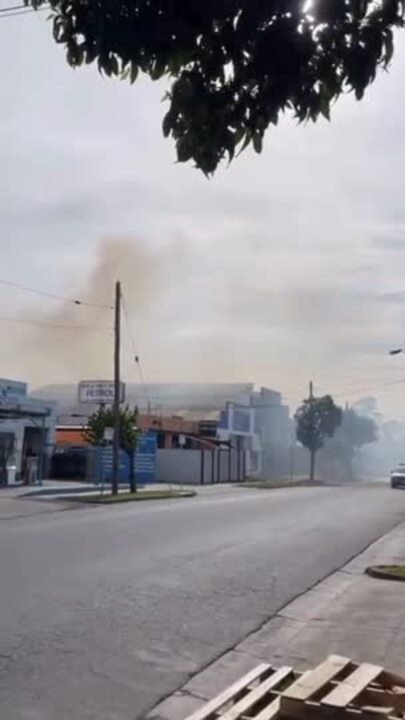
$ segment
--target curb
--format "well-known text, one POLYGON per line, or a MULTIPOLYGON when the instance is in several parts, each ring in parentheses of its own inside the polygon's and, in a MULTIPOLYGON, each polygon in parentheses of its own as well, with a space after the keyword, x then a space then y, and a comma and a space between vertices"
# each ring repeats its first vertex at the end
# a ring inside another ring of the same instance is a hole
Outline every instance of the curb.
POLYGON ((396 575, 395 572, 390 572, 388 568, 393 566, 383 565, 378 566, 370 566, 365 569, 365 573, 369 576, 373 578, 393 581, 400 582, 405 582, 405 575, 396 575))
MULTIPOLYGON (((212 696, 201 691, 201 687, 195 687, 195 681, 202 677, 219 662, 232 658, 249 659, 248 669, 251 669, 253 663, 264 662, 263 657, 251 650, 242 649, 245 642, 254 637, 278 618, 289 619, 286 611, 298 601, 309 596, 315 591, 322 590, 322 585, 339 573, 343 575, 347 573, 350 582, 356 577, 361 577, 364 572, 363 568, 352 575, 346 568, 365 553, 375 544, 381 541, 403 525, 403 518, 367 542, 341 564, 332 569, 301 592, 294 596, 267 617, 253 630, 225 649, 195 671, 190 673, 188 679, 174 691, 162 695, 146 712, 144 716, 146 720, 178 720, 182 717, 187 717, 201 708, 202 703, 207 702, 212 696)), ((248 671, 244 669, 238 674, 248 671)), ((224 687, 229 680, 224 681, 224 687)), ((216 676, 219 670, 215 670, 216 676)))
MULTIPOLYGON (((103 496, 88 496, 82 495, 68 497, 69 502, 76 504, 97 506, 97 505, 106 507, 113 506, 131 504, 142 502, 174 500, 194 497, 198 494, 194 491, 186 491, 173 494, 169 494, 155 497, 148 495, 143 497, 141 492, 135 499, 130 498, 120 499, 114 501, 102 500, 103 496)), ((64 497, 59 499, 63 501, 64 497)))

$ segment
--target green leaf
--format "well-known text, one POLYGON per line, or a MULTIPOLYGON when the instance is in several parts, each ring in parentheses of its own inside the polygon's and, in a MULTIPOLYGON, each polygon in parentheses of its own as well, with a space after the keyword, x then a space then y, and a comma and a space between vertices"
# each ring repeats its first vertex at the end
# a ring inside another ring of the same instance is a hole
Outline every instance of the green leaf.
POLYGON ((178 140, 177 145, 177 156, 179 162, 185 162, 189 160, 193 155, 193 151, 192 144, 186 135, 178 140))
POLYGON ((252 132, 249 130, 248 129, 245 133, 243 143, 240 149, 238 154, 239 154, 244 151, 252 139, 252 132))
POLYGON ((150 74, 151 79, 155 81, 160 79, 164 74, 166 70, 166 62, 162 61, 163 62, 156 61, 155 62, 152 67, 149 74, 150 74))
POLYGON ((391 31, 387 31, 385 39, 385 47, 384 64, 387 66, 391 61, 393 57, 394 49, 393 39, 393 35, 391 31))
POLYGON ((36 8, 51 4, 54 40, 64 45, 68 61, 72 67, 95 61, 101 73, 135 82, 140 70, 156 81, 167 73, 175 79, 170 89, 170 99, 174 108, 172 122, 166 116, 163 121, 164 136, 176 133, 179 159, 183 162, 192 157, 203 172, 210 175, 224 158, 233 157, 235 146, 243 150, 252 142, 255 151, 260 153, 269 124, 275 125, 282 113, 289 112, 301 122, 311 119, 316 122, 321 114, 329 120, 333 102, 347 91, 355 92, 357 98, 361 99, 367 87, 374 81, 377 71, 390 63, 393 56, 395 30, 404 26, 405 0, 320 0, 313 2, 310 15, 303 13, 304 0, 258 0, 254 2, 243 0, 188 1, 182 0, 124 0, 117 2, 58 0, 23 0, 36 8), (226 133, 227 129, 233 134, 232 144, 226 133))
POLYGON ((138 65, 134 62, 131 63, 130 74, 130 83, 132 84, 136 81, 137 77, 138 77, 139 69, 138 65))
POLYGON ((239 144, 242 140, 244 136, 245 133, 245 129, 242 127, 238 127, 234 134, 234 144, 235 146, 239 144))
POLYGON ((330 121, 330 103, 326 96, 321 95, 320 100, 320 111, 323 116, 329 121, 330 121))
POLYGON ((173 120, 171 111, 170 111, 165 114, 162 125, 162 128, 164 137, 168 137, 171 131, 172 127, 172 120, 173 120))
POLYGON ((261 134, 255 133, 252 139, 253 145, 255 152, 260 154, 262 152, 263 144, 263 137, 261 134))

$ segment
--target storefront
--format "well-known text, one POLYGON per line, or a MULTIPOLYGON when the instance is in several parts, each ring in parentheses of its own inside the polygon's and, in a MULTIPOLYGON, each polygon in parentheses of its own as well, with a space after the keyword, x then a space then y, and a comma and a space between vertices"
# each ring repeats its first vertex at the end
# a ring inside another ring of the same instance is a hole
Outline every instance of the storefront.
POLYGON ((56 404, 28 396, 27 391, 27 384, 5 379, 0 379, 0 486, 6 486, 21 482, 29 484, 40 481, 44 477, 47 460, 47 449, 54 443, 55 409, 56 404))

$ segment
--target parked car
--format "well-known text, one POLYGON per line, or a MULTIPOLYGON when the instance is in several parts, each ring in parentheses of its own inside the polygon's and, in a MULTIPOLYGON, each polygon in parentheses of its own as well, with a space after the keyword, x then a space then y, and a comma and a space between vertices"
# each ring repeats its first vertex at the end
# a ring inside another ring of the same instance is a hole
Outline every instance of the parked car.
POLYGON ((392 488, 405 488, 405 464, 400 464, 395 470, 391 472, 390 482, 392 488))

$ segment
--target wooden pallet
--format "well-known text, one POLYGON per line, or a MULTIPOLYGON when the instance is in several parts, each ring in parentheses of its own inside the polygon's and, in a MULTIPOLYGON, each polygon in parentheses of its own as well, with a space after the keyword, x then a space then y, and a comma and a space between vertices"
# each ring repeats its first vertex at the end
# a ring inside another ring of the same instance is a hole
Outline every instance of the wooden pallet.
POLYGON ((382 667, 366 663, 358 665, 347 658, 332 655, 324 663, 305 673, 297 673, 290 667, 274 668, 267 664, 261 664, 204 706, 188 717, 187 720, 281 720, 286 717, 295 720, 328 720, 327 716, 332 716, 337 720, 405 720, 405 680, 385 671, 382 667))
POLYGON ((279 715, 281 690, 293 683, 300 676, 290 667, 283 667, 276 670, 267 664, 261 664, 230 687, 187 718, 187 720, 272 720, 279 715))
POLYGON ((280 715, 299 720, 324 720, 329 716, 338 716, 345 720, 376 720, 384 718, 395 720, 405 718, 405 679, 388 672, 380 666, 367 663, 357 664, 348 658, 333 655, 313 670, 300 677, 296 681, 283 691, 280 700, 280 715))

